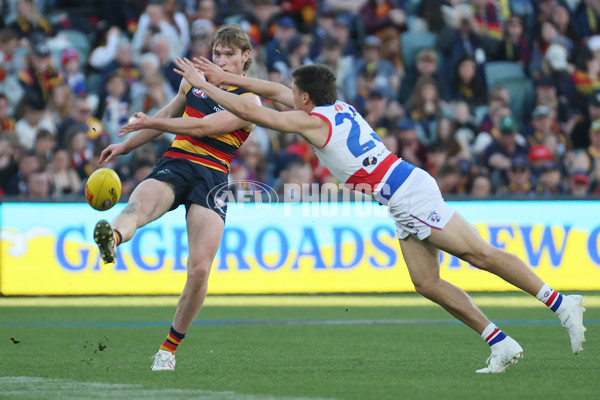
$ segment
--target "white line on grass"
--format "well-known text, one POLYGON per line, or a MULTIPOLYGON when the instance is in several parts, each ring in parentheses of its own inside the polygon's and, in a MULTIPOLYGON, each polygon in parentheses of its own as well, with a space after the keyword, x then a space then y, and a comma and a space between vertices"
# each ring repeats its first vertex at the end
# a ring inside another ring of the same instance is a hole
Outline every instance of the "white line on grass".
POLYGON ((161 400, 173 398, 192 398, 196 400, 324 400, 326 399, 289 397, 242 394, 231 392, 216 392, 203 390, 185 389, 147 389, 141 385, 88 382, 80 382, 71 380, 36 377, 21 377, 0 377, 0 398, 20 400, 31 399, 58 400, 85 400, 90 399, 115 400, 119 399, 146 400, 161 400))

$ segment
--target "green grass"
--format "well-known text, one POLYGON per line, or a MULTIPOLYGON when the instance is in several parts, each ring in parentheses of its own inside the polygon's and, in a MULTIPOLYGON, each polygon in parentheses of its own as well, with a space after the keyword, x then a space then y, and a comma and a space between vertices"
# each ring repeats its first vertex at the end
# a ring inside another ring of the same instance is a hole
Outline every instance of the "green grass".
MULTIPOLYGON (((483 367, 490 350, 476 333, 456 323, 439 306, 422 304, 416 295, 348 296, 313 296, 299 297, 299 305, 275 305, 290 303, 295 297, 266 296, 266 305, 237 305, 257 297, 237 297, 238 301, 228 305, 208 300, 198 319, 202 324, 190 329, 177 354, 177 369, 173 372, 151 372, 149 359, 166 336, 177 298, 167 298, 165 305, 128 306, 127 302, 138 298, 124 298, 121 306, 85 305, 89 298, 82 298, 80 306, 54 305, 55 299, 0 299, 0 399, 164 399, 175 398, 255 400, 300 398, 355 399, 542 399, 596 399, 600 390, 599 375, 600 297, 599 293, 588 293, 585 318, 589 323, 584 351, 576 357, 571 352, 568 336, 551 312, 527 296, 511 293, 474 295, 475 301, 485 304, 481 308, 509 334, 518 340, 525 350, 524 358, 505 373, 491 376, 474 374, 475 369, 483 367), (335 321, 339 324, 297 324, 292 321, 335 321), (403 306, 389 306, 390 297, 403 299, 403 306)), ((102 303, 104 298, 92 298, 91 303, 102 303)))

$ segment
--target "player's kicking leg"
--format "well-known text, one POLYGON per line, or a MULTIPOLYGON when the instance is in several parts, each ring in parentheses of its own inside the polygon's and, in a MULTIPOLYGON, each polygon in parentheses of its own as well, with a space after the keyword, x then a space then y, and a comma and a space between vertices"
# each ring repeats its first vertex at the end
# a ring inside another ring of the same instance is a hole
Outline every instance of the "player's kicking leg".
POLYGON ((459 214, 455 213, 444 229, 434 231, 426 240, 438 248, 456 256, 468 262, 475 267, 492 272, 513 285, 534 296, 552 310, 558 317, 569 334, 573 353, 578 354, 582 349, 582 344, 585 340, 584 333, 586 329, 583 325, 584 299, 579 295, 564 296, 546 284, 519 258, 492 246, 483 240, 474 229, 459 214))
POLYGON ((456 318, 479 333, 488 344, 492 353, 488 360, 488 366, 476 372, 481 373, 494 373, 503 372, 507 367, 516 362, 523 355, 523 349, 515 340, 506 335, 479 310, 468 295, 461 289, 440 278, 439 273, 439 251, 433 244, 418 239, 410 235, 404 240, 400 240, 401 249, 413 283, 417 292, 440 305, 456 318))
POLYGON ((114 220, 111 225, 105 220, 98 221, 94 229, 94 239, 98 246, 102 259, 104 263, 112 263, 116 261, 116 249, 118 245, 131 239, 137 229, 158 218, 168 211, 173 204, 175 196, 172 186, 168 183, 149 178, 138 185, 131 195, 128 204, 114 220))

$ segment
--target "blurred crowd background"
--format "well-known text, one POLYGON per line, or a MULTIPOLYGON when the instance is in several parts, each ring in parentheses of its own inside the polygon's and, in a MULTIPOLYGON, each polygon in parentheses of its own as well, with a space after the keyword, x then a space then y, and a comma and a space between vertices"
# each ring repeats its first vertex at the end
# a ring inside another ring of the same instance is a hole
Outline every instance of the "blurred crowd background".
MULTIPOLYGON (((97 168, 100 152, 110 143, 119 142, 118 130, 137 111, 153 114, 173 98, 181 80, 172 70, 176 56, 210 57, 209 37, 221 23, 239 23, 252 39, 254 63, 248 75, 289 84, 291 71, 302 64, 321 63, 328 65, 337 74, 339 99, 354 105, 392 152, 435 176, 444 195, 551 197, 562 194, 583 197, 600 194, 600 2, 593 0, 301 0, 65 0, 0 0, 0 195, 32 199, 59 199, 82 194, 86 178, 97 168)), ((336 182, 306 142, 293 133, 277 132, 257 127, 232 161, 230 179, 262 181, 282 192, 284 183, 317 183, 336 182)), ((125 196, 150 172, 154 163, 169 146, 174 136, 166 132, 160 139, 139 148, 108 165, 120 174, 125 196)), ((263 105, 281 110, 285 106, 265 100, 263 105)))

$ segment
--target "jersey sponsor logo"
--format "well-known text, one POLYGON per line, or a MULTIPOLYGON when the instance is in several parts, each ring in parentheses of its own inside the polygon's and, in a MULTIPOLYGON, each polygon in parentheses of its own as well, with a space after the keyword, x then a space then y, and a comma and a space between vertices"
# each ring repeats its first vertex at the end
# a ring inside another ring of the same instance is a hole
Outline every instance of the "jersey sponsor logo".
POLYGON ((193 94, 197 97, 203 98, 207 98, 208 97, 202 90, 195 88, 192 91, 193 94))
POLYGON ((163 175, 171 173, 171 170, 167 168, 163 169, 162 169, 158 171, 157 171, 155 175, 163 175))
POLYGON ((213 105, 213 110, 216 112, 224 111, 225 110, 222 106, 218 105, 214 106, 213 105))
POLYGON ((366 167, 368 166, 377 164, 377 158, 373 156, 368 156, 363 160, 362 164, 366 167))

